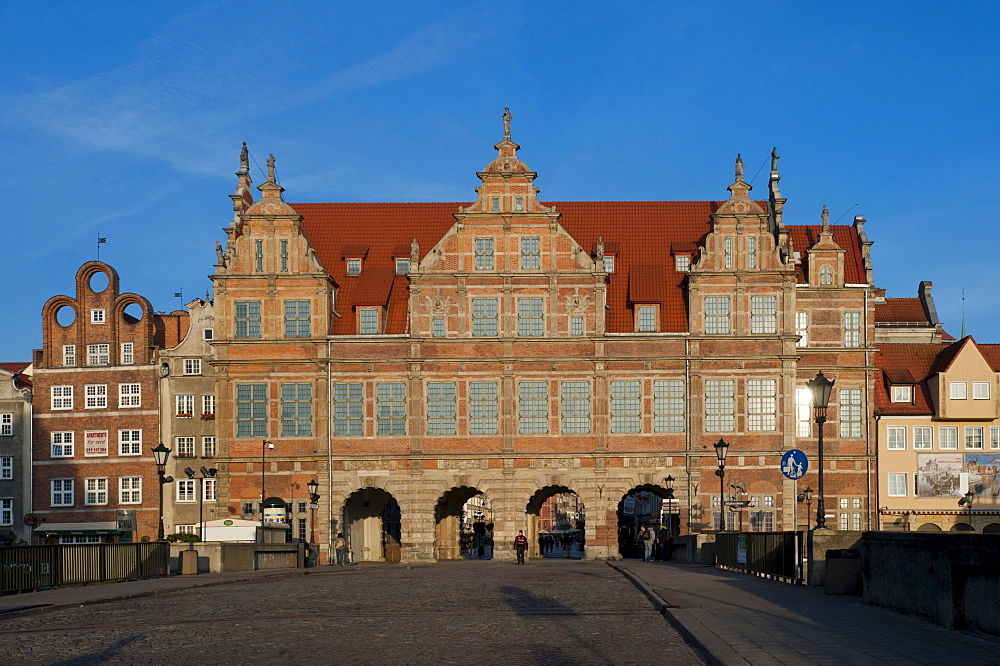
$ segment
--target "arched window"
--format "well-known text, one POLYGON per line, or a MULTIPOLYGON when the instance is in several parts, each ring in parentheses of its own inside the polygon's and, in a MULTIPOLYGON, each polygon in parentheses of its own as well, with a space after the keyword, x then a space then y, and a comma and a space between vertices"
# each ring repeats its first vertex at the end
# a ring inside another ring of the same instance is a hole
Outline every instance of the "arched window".
POLYGON ((820 285, 833 285, 833 269, 829 266, 823 266, 820 271, 820 285))

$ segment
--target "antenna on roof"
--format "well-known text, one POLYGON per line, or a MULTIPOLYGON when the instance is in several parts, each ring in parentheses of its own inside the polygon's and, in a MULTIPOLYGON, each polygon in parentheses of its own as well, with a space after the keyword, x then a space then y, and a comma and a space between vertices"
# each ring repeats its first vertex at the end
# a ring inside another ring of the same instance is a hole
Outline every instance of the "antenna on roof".
POLYGON ((837 219, 834 224, 835 224, 852 210, 860 204, 856 203, 846 211, 839 217, 837 219))
POLYGON ((965 291, 963 287, 962 292, 962 316, 961 337, 963 340, 966 336, 966 332, 965 309, 965 291))

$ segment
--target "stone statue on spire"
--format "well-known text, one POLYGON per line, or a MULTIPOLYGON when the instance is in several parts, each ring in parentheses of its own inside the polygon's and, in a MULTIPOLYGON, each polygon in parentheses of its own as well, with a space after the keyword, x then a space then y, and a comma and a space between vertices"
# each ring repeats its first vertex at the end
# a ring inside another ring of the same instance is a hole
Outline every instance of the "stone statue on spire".
POLYGON ((275 170, 275 159, 272 153, 267 160, 268 178, 268 182, 276 183, 275 170))
POLYGON ((416 269, 417 264, 419 264, 420 256, 419 244, 416 238, 413 238, 411 245, 411 265, 413 269, 416 269))
POLYGON ((598 237, 597 241, 595 254, 597 259, 602 260, 604 259, 605 248, 604 246, 603 237, 598 237))
POLYGON ((240 156, 240 166, 241 172, 245 173, 249 172, 249 162, 248 149, 245 140, 242 145, 240 156))
POLYGON ((511 123, 512 115, 510 112, 509 107, 505 107, 505 110, 503 115, 504 131, 504 140, 511 140, 511 123))
POLYGON ((741 154, 738 153, 736 160, 735 171, 735 178, 737 182, 743 181, 744 177, 744 164, 741 157, 741 154))
POLYGON ((822 223, 824 231, 829 231, 829 212, 826 205, 824 205, 821 215, 822 223))
POLYGON ((781 157, 777 155, 776 148, 777 147, 773 147, 771 154, 771 172, 778 172, 778 161, 781 157))

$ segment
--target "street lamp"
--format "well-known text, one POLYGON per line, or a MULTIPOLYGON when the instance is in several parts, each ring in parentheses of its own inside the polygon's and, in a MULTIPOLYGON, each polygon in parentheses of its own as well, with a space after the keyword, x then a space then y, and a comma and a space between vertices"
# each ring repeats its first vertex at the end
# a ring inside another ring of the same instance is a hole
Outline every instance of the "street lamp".
POLYGON ((965 494, 963 498, 958 501, 958 505, 961 506, 965 505, 968 509, 968 519, 969 529, 974 532, 974 529, 972 523, 972 508, 975 495, 974 491, 970 488, 965 494))
MULTIPOLYGON (((218 471, 216 468, 207 468, 203 466, 199 470, 201 473, 201 488, 199 494, 199 518, 200 528, 199 537, 200 541, 205 541, 204 535, 205 527, 203 512, 203 508, 205 484, 206 479, 215 477, 218 471)), ((195 479, 195 471, 188 467, 183 470, 189 479, 195 479)))
POLYGON ((318 508, 319 495, 317 493, 319 485, 317 481, 314 479, 307 483, 307 487, 309 491, 310 507, 312 521, 311 530, 311 538, 310 543, 316 543, 316 511, 318 508))
MULTIPOLYGON (((807 521, 806 526, 808 531, 808 524, 811 511, 811 501, 813 493, 812 487, 807 487, 804 492, 798 495, 797 500, 800 503, 804 501, 807 505, 807 521)), ((796 521, 797 524, 797 518, 796 521)))
POLYGON ((165 538, 163 516, 163 486, 167 483, 173 482, 172 476, 165 476, 166 463, 171 451, 160 442, 157 447, 151 448, 156 466, 159 483, 159 499, 158 514, 159 516, 157 540, 162 542, 165 538))
POLYGON ((271 441, 264 439, 266 440, 262 440, 262 448, 261 481, 261 487, 260 504, 259 506, 261 514, 261 541, 264 542, 264 510, 263 503, 266 496, 265 493, 265 454, 268 449, 274 450, 274 445, 271 441))
POLYGON ((674 496, 674 479, 671 474, 663 479, 666 487, 666 496, 669 520, 669 536, 674 536, 673 510, 674 496))
POLYGON ((824 478, 824 425, 826 421, 826 411, 829 403, 829 399, 835 382, 827 379, 820 370, 815 378, 806 383, 812 394, 812 400, 815 412, 815 421, 818 426, 818 501, 816 529, 826 529, 824 478))
POLYGON ((728 451, 730 445, 721 438, 714 446, 717 454, 718 462, 718 468, 716 472, 720 479, 720 493, 719 532, 724 531, 725 518, 724 511, 725 507, 724 496, 724 484, 725 462, 728 451))

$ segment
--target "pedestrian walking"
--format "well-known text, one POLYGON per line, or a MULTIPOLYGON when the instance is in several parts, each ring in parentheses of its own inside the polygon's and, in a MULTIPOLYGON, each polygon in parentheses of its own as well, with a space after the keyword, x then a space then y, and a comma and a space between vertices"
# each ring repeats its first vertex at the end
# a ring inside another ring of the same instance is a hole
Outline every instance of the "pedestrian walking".
POLYGON ((644 552, 644 561, 650 561, 652 557, 654 542, 653 536, 647 525, 643 528, 642 537, 644 552))
POLYGON ((342 566, 347 564, 347 546, 346 541, 342 533, 338 533, 333 545, 336 553, 336 562, 337 566, 342 566))
POLYGON ((528 541, 523 532, 523 530, 519 530, 518 534, 514 540, 514 547, 517 559, 517 564, 525 564, 525 555, 528 545, 528 541))

